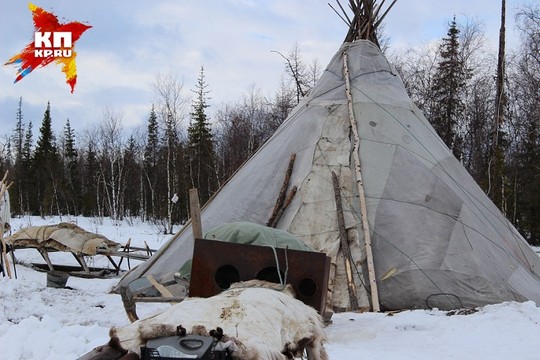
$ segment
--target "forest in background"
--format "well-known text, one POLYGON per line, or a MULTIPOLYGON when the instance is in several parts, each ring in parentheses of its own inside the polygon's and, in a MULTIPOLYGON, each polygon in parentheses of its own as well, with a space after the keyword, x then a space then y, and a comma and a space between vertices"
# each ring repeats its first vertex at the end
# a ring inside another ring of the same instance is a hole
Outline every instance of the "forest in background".
MULTIPOLYGON (((138 128, 125 128, 122 124, 122 115, 110 107, 105 109, 96 125, 79 132, 72 128, 68 118, 61 133, 54 133, 50 111, 53 104, 47 104, 38 130, 33 129, 34 123, 24 118, 24 98, 14 110, 14 129, 1 140, 0 173, 9 172, 12 214, 109 216, 114 219, 138 218, 158 224, 165 233, 172 233, 174 225, 182 224, 188 217, 188 190, 198 187, 201 204, 205 203, 227 180, 273 133, 302 98, 307 95, 322 71, 316 60, 308 64, 303 60, 299 45, 295 45, 288 54, 280 54, 285 64, 278 91, 273 96, 265 96, 254 84, 238 102, 222 104, 209 115, 210 85, 201 66, 197 82, 190 90, 173 74, 157 74, 154 84, 155 102, 148 106, 147 124, 138 128)), ((502 74, 498 55, 487 48, 482 24, 466 19, 465 23, 449 22, 447 34, 437 43, 389 54, 388 41, 381 41, 383 49, 400 74, 413 101, 424 113, 443 140, 482 188, 532 245, 540 244, 540 6, 523 7, 516 17, 520 39, 518 50, 505 54, 502 74)))

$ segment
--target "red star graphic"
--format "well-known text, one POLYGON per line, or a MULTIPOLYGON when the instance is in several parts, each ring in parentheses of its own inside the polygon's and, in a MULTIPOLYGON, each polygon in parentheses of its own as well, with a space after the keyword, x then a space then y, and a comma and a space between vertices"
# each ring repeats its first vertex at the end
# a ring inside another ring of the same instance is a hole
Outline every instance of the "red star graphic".
POLYGON ((4 65, 14 64, 20 66, 17 72, 16 83, 35 69, 40 67, 44 67, 52 62, 62 65, 62 71, 66 76, 66 80, 73 94, 77 78, 76 71, 76 65, 75 61, 76 55, 74 48, 76 42, 87 29, 92 27, 79 22, 71 22, 63 24, 59 23, 57 16, 38 7, 29 3, 29 7, 32 12, 33 16, 34 27, 36 32, 49 32, 53 33, 58 32, 70 32, 72 43, 70 48, 63 48, 60 50, 71 50, 69 57, 57 56, 52 55, 44 57, 36 55, 36 50, 44 50, 42 49, 37 49, 34 42, 29 43, 22 52, 12 57, 4 65))

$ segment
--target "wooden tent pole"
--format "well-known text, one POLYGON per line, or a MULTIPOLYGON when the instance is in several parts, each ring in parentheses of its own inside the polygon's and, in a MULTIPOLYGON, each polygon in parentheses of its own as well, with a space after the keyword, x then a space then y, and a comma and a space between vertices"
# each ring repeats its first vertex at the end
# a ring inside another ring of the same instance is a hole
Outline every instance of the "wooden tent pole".
POLYGON ((194 239, 201 238, 203 237, 202 230, 201 217, 199 201, 198 192, 197 188, 191 188, 189 192, 190 212, 192 225, 192 232, 194 239))
POLYGON ((349 119, 354 139, 353 150, 352 148, 356 178, 356 182, 359 196, 361 217, 365 245, 368 273, 372 304, 372 311, 379 312, 380 308, 377 283, 374 265, 369 225, 367 215, 367 208, 360 161, 359 152, 360 139, 356 121, 354 116, 353 101, 351 92, 351 88, 348 65, 348 54, 344 50, 343 55, 345 90, 347 98, 348 106, 349 119))

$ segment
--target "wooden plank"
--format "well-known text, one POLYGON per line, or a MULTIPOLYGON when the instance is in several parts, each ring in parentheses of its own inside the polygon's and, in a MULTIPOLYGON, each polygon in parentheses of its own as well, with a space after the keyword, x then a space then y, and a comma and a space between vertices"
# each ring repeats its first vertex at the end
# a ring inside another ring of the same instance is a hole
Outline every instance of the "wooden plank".
POLYGON ((174 297, 172 293, 164 286, 157 282, 152 275, 145 276, 151 284, 158 290, 163 297, 170 298, 174 297))
POLYGON ((124 252, 119 252, 113 251, 106 253, 110 256, 125 257, 127 257, 129 261, 129 259, 142 260, 146 260, 150 258, 150 256, 143 254, 139 254, 131 252, 132 253, 124 252))
POLYGON ((132 298, 133 302, 152 303, 168 303, 181 302, 186 299, 184 298, 186 297, 143 297, 135 296, 132 298))
POLYGON ((202 238, 203 236, 199 200, 197 187, 189 190, 189 197, 190 209, 192 228, 193 238, 202 238))

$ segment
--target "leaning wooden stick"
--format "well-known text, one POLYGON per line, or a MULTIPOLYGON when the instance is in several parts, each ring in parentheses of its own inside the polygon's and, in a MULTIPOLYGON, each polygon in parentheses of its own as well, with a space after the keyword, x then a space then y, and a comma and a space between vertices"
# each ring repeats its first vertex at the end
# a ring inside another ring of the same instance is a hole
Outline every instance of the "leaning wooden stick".
POLYGON ((277 213, 270 226, 271 227, 275 228, 277 225, 282 215, 288 206, 292 201, 293 198, 297 191, 297 186, 294 186, 289 193, 282 206, 277 213))
POLYGON ((267 223, 267 226, 271 226, 275 223, 275 219, 278 213, 282 207, 284 202, 286 199, 287 190, 289 186, 289 183, 293 168, 296 157, 296 153, 292 153, 290 157, 289 163, 286 171, 284 180, 280 191, 273 210, 272 214, 267 223))
POLYGON ((344 264, 346 273, 348 290, 349 294, 349 299, 352 311, 358 310, 358 302, 352 269, 351 255, 344 218, 338 178, 334 171, 332 171, 332 178, 336 205, 338 224, 341 248, 343 253, 344 264))
MULTIPOLYGON (((131 240, 131 238, 130 237, 123 248, 122 252, 127 253, 128 263, 128 269, 130 269, 129 256, 131 240)), ((122 256, 118 264, 118 268, 116 273, 118 274, 124 258, 124 256, 122 256)))

